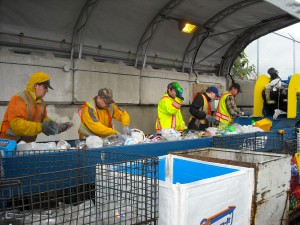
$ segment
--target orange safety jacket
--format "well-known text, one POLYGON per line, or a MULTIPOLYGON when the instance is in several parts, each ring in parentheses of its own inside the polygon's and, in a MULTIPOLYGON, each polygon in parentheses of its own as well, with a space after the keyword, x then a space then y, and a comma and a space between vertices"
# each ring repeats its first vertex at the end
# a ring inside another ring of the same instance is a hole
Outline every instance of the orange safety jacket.
POLYGON ((51 119, 47 116, 46 105, 42 99, 35 101, 32 95, 29 91, 25 90, 25 91, 19 93, 12 97, 11 101, 9 103, 6 111, 4 117, 1 128, 1 132, 0 137, 2 138, 18 141, 32 142, 36 140, 37 136, 42 130, 42 122, 46 121, 51 119))

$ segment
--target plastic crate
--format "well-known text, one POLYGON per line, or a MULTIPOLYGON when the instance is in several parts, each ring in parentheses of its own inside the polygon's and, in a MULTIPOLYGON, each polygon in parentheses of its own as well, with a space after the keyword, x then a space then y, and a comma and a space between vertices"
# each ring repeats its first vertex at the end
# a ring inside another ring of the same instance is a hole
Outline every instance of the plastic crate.
POLYGON ((16 155, 17 145, 16 141, 12 140, 2 139, 0 139, 0 149, 3 153, 3 157, 7 157, 16 155))
POLYGON ((97 149, 87 149, 89 150, 51 151, 36 151, 24 154, 18 151, 16 157, 2 158, 3 171, 0 182, 0 224, 101 224, 105 225, 112 224, 156 224, 158 217, 158 157, 143 157, 110 152, 104 152, 97 149))

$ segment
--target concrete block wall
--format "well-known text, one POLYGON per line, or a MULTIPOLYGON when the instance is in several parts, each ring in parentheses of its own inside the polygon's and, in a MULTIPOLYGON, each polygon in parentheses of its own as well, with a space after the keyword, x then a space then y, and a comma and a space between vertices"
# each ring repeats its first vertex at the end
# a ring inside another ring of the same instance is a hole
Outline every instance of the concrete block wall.
MULTIPOLYGON (((80 121, 77 112, 78 109, 83 102, 92 98, 96 95, 99 89, 104 87, 111 88, 114 94, 114 100, 123 108, 128 111, 131 117, 131 127, 142 130, 147 134, 155 133, 155 126, 157 103, 163 95, 166 90, 167 84, 174 81, 178 81, 183 88, 183 96, 185 99, 182 109, 182 114, 187 124, 190 116, 188 107, 193 98, 192 85, 196 80, 196 76, 174 71, 157 70, 150 68, 139 69, 119 63, 118 64, 101 62, 96 62, 90 59, 86 60, 74 60, 57 58, 50 54, 18 54, 11 52, 6 49, 0 49, 0 88, 1 92, 0 99, 0 121, 3 118, 6 108, 11 96, 25 89, 29 76, 33 73, 39 71, 43 71, 47 73, 51 76, 51 84, 55 90, 49 90, 44 100, 48 103, 48 115, 58 122, 64 122, 71 121, 75 124, 69 131, 55 136, 48 137, 42 134, 39 135, 37 141, 69 140, 78 138, 77 131, 80 121), (71 69, 67 72, 63 69, 66 64, 71 69)), ((220 84, 224 88, 221 92, 226 91, 226 82, 225 78, 207 75, 198 76, 198 82, 210 84, 220 84)), ((115 121, 115 128, 121 131, 121 127, 120 123, 115 121)), ((246 102, 251 104, 251 100, 240 99, 241 103, 246 102)), ((242 83, 242 87, 247 84, 242 83)))

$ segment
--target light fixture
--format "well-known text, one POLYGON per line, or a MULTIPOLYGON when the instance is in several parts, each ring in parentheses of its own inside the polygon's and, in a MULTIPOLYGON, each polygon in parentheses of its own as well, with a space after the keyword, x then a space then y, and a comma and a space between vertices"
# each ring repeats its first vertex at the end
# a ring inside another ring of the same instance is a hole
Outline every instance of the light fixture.
POLYGON ((195 32, 197 28, 197 25, 189 23, 188 21, 184 21, 182 20, 178 22, 178 24, 180 31, 186 33, 190 33, 188 34, 195 32))

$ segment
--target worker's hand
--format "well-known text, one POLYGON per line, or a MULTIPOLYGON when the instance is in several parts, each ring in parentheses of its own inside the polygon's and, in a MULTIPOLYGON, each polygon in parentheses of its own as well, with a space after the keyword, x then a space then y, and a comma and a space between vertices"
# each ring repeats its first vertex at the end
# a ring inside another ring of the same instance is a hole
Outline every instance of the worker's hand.
POLYGON ((57 134, 61 133, 67 130, 73 126, 73 123, 71 122, 67 122, 65 123, 59 123, 57 126, 57 134))
POLYGON ((129 126, 123 126, 123 133, 127 135, 131 135, 131 128, 130 130, 129 126))
POLYGON ((117 132, 116 135, 119 140, 121 140, 124 144, 126 140, 125 139, 121 134, 120 132, 117 132))
POLYGON ((177 82, 174 83, 176 83, 175 86, 176 97, 181 98, 179 99, 184 100, 183 96, 182 98, 183 90, 177 82))
POLYGON ((249 117, 250 116, 251 116, 249 112, 243 112, 243 116, 249 117))
POLYGON ((206 120, 210 123, 214 121, 214 117, 211 115, 206 115, 206 120))
POLYGON ((42 123, 42 131, 45 135, 49 136, 50 135, 55 135, 57 132, 57 123, 51 120, 49 120, 47 121, 42 123))

